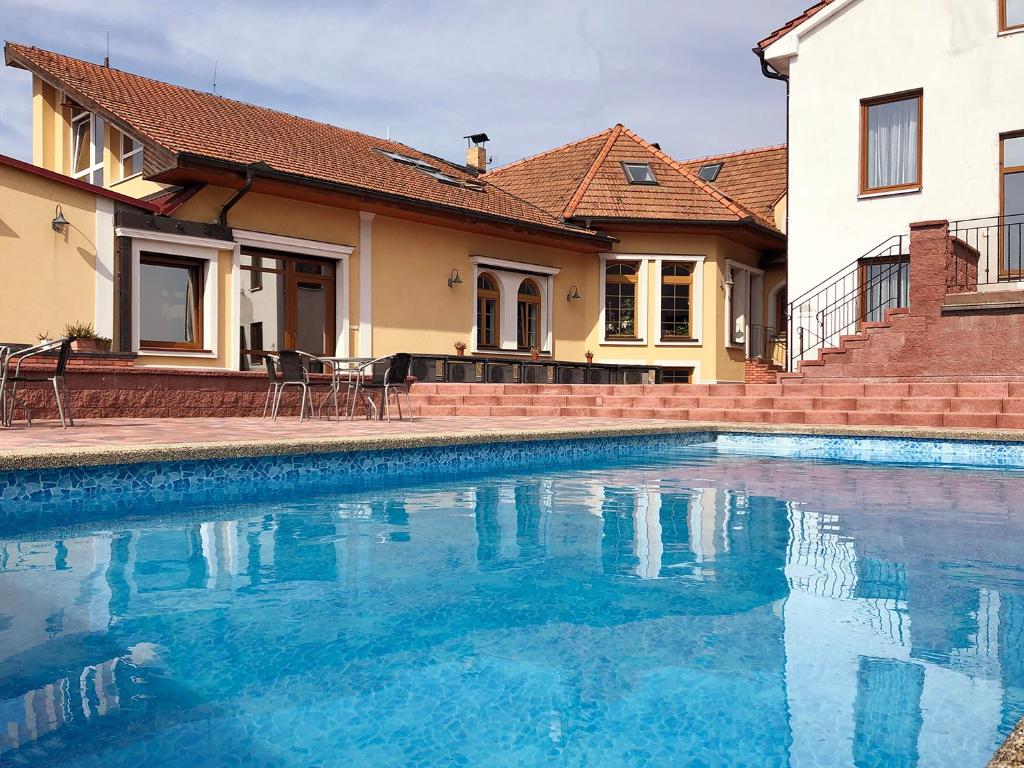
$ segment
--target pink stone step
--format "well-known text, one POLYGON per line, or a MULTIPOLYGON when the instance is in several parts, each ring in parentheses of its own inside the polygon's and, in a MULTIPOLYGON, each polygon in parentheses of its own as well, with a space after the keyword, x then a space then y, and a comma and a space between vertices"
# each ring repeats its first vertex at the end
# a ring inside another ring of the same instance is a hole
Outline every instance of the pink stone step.
POLYGON ((829 411, 822 410, 818 411, 807 411, 805 414, 805 424, 831 425, 844 425, 848 423, 848 413, 845 411, 829 411))
POLYGON ((909 412, 899 412, 894 415, 894 425, 900 426, 921 427, 943 427, 943 413, 909 412))
POLYGON ((689 410, 689 419, 695 421, 724 421, 725 417, 725 409, 697 408, 693 408, 689 410))
POLYGON ((908 397, 910 394, 910 385, 898 383, 865 383, 864 388, 864 397, 908 397))
POLYGON ((1009 385, 1007 382, 997 383, 962 382, 957 385, 958 392, 957 393, 959 397, 980 398, 1002 398, 1009 397, 1009 385))
POLYGON ((848 413, 848 424, 855 426, 890 426, 894 424, 896 414, 892 412, 872 411, 856 411, 848 413))
POLYGON ((958 394, 956 383, 921 383, 917 384, 910 384, 910 390, 909 395, 912 397, 939 397, 943 398, 954 397, 958 394))
POLYGON ((699 400, 699 407, 703 409, 727 409, 736 408, 736 397, 710 396, 708 397, 701 397, 699 400))
POLYGON ((947 413, 943 415, 943 426, 953 428, 996 428, 999 414, 993 413, 962 412, 958 413, 947 413))
POLYGON ((863 397, 856 400, 856 410, 863 412, 893 412, 901 410, 902 398, 863 397))
POLYGON ((1003 399, 1002 404, 1003 404, 1002 411, 1007 414, 1024 414, 1024 397, 1012 397, 1003 399))
POLYGON ((800 397, 788 395, 784 397, 775 398, 773 404, 773 408, 777 410, 788 411, 806 411, 814 409, 814 397, 800 397))
POLYGON ((801 424, 805 423, 805 410, 772 410, 769 414, 769 423, 780 423, 801 424))
POLYGON ((427 417, 447 417, 456 415, 456 406, 414 405, 414 411, 416 415, 427 417))
POLYGON ((960 397, 951 399, 950 404, 950 411, 954 413, 993 414, 1002 412, 1002 398, 994 397, 960 397))
MULTIPOLYGON (((508 417, 519 417, 523 416, 538 417, 549 417, 561 415, 561 407, 523 406, 497 406, 490 406, 490 415, 497 417, 507 416, 508 417)), ((458 409, 460 414, 464 413, 471 406, 463 406, 458 409)))
POLYGON ((996 424, 998 428, 1005 429, 1009 429, 1024 430, 1024 413, 1004 413, 997 416, 996 424))
POLYGON ((770 410, 725 409, 724 420, 729 422, 752 423, 765 423, 768 421, 770 410))
POLYGON ((852 411, 857 409, 858 398, 819 397, 812 400, 813 403, 812 408, 818 411, 852 411))

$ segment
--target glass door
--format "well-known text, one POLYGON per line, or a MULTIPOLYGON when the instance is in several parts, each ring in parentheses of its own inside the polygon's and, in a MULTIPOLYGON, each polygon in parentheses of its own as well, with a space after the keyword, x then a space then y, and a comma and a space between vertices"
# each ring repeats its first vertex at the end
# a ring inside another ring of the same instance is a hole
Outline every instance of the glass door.
POLYGON ((1024 280, 1024 209, 1024 132, 1003 137, 1001 144, 1001 161, 1000 280, 1024 280))

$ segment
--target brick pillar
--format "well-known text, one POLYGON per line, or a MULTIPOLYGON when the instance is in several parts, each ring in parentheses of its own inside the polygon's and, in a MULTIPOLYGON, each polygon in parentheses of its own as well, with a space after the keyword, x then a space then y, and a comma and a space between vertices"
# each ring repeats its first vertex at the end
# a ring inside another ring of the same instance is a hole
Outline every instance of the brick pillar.
POLYGON ((910 227, 910 285, 909 290, 910 302, 910 314, 920 316, 936 316, 940 314, 944 299, 947 293, 947 271, 953 268, 954 256, 951 240, 949 236, 949 222, 944 220, 913 223, 910 227))

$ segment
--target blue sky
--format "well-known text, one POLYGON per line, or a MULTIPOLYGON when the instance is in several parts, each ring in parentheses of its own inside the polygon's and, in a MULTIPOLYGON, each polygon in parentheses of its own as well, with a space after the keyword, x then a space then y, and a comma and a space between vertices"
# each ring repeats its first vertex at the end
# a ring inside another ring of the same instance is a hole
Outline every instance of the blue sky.
MULTIPOLYGON (((465 133, 487 131, 494 164, 504 164, 622 122, 680 159, 782 142, 785 135, 785 86, 763 78, 751 49, 757 40, 804 9, 811 0, 476 0, 368 0, 336 2, 222 2, 105 0, 101 3, 69 0, 0 0, 0 33, 4 38, 100 62, 110 33, 111 66, 202 90, 211 90, 216 62, 217 93, 380 136, 386 134, 423 150, 454 159, 462 158, 465 133)), ((23 71, 0 67, 0 153, 30 160, 30 76, 23 71)))

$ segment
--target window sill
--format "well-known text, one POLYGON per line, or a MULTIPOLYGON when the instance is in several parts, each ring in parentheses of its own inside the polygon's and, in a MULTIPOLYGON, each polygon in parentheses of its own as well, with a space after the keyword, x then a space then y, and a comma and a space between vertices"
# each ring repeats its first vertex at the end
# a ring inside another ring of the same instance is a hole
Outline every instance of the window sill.
POLYGON ((1015 35, 1024 34, 1024 26, 1018 26, 1010 28, 1001 30, 997 33, 997 37, 1010 37, 1015 35))
POLYGON ((125 182, 138 178, 142 178, 142 171, 131 175, 118 180, 110 184, 110 188, 113 188, 125 182))
POLYGON ((630 340, 603 339, 599 344, 599 346, 607 346, 611 347, 624 346, 647 346, 647 341, 642 339, 630 340))
POLYGON ((698 339, 689 339, 691 340, 669 341, 660 341, 655 343, 655 347, 696 347, 703 346, 703 342, 698 339))
POLYGON ((879 198, 891 197, 922 193, 923 187, 919 185, 915 187, 864 193, 858 195, 858 200, 867 200, 879 198))
POLYGON ((189 350, 191 349, 171 348, 146 347, 138 349, 138 355, 143 356, 157 356, 190 357, 217 358, 217 351, 203 349, 189 350))

